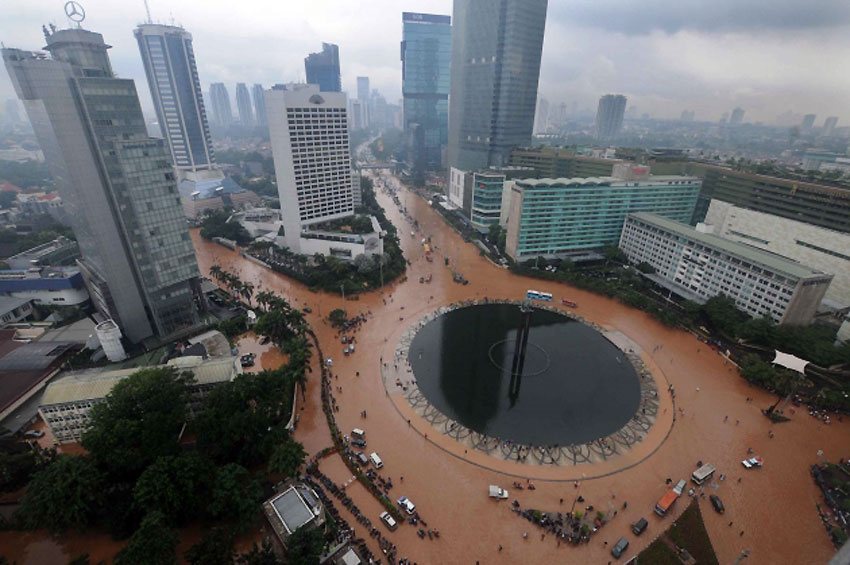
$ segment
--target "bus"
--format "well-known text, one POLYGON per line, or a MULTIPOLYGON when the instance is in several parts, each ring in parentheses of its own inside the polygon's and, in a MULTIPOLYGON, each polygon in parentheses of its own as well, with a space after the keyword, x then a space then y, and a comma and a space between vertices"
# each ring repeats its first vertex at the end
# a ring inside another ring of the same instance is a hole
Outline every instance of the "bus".
POLYGON ((553 295, 550 293, 542 292, 534 290, 527 290, 526 299, 531 300, 539 300, 543 301, 552 302, 553 300, 553 295))
POLYGON ((695 484, 699 485, 712 477, 716 470, 714 466, 710 464, 705 464, 692 473, 692 480, 695 484))

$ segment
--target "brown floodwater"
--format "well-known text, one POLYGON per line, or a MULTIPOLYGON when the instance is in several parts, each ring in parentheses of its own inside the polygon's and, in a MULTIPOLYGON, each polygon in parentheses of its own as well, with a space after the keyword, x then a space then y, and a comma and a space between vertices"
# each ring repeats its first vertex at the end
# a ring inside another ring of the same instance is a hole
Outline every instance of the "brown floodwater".
MULTIPOLYGON (((771 424, 759 411, 776 401, 774 396, 748 385, 724 359, 688 333, 664 327, 645 314, 608 299, 561 284, 530 279, 512 274, 482 258, 472 244, 464 243, 422 199, 402 189, 400 199, 421 228, 416 234, 387 195, 377 197, 398 229, 405 255, 411 262, 406 283, 397 283, 345 303, 349 314, 372 313, 355 335, 357 352, 345 358, 337 332, 320 318, 344 304, 339 294, 312 291, 191 232, 202 274, 216 263, 261 287, 278 293, 300 307, 311 306, 313 313, 307 315, 325 355, 333 358, 339 426, 345 431, 358 426, 366 431, 369 452, 377 450, 385 464, 380 474, 393 479, 392 499, 408 495, 430 527, 441 530, 440 540, 419 539, 414 528, 406 524, 388 535, 403 556, 419 563, 608 563, 610 546, 624 535, 631 542, 626 558, 642 550, 687 507, 680 500, 665 519, 651 512, 667 487, 664 480, 687 478, 700 460, 714 464, 726 481, 713 480, 704 493, 719 495, 726 507, 724 516, 715 513, 706 499, 700 502, 706 526, 721 564, 734 562, 744 548, 752 552, 747 564, 824 563, 835 553, 815 508, 821 497, 809 474, 809 466, 824 457, 832 461, 850 455, 850 422, 823 425, 799 410, 790 423, 771 424), (488 297, 522 299, 529 287, 549 293, 578 302, 577 314, 605 328, 622 332, 643 348, 643 357, 660 383, 672 382, 676 389, 676 410, 667 396, 649 437, 626 453, 602 464, 556 467, 525 466, 464 450, 414 413, 400 395, 387 393, 379 373, 380 357, 388 359, 408 325, 439 306, 466 299, 488 297), (556 541, 510 511, 509 502, 517 498, 523 507, 567 512, 578 494, 596 508, 619 513, 582 547, 558 546, 556 541), (750 447, 765 459, 765 468, 747 471, 740 465, 750 447), (490 483, 506 487, 511 495, 508 501, 497 501, 486 496, 490 483), (515 476, 535 476, 535 491, 511 489, 515 476), (649 519, 648 531, 636 539, 628 526, 642 517, 649 519), (453 282, 444 258, 470 282, 466 287, 453 282), (431 236, 435 262, 426 261, 421 238, 431 236), (417 282, 431 273, 432 283, 417 282)), ((0 532, 0 548, 19 563, 62 563, 83 548, 97 558, 108 558, 121 545, 100 534, 57 540, 43 533, 0 532)), ((304 400, 299 399, 299 421, 295 436, 311 455, 332 444, 320 403, 318 361, 315 357, 304 400)), ((377 524, 380 506, 361 485, 354 483, 348 489, 355 503, 377 524)), ((351 477, 338 455, 325 458, 319 467, 340 485, 351 477)), ((377 549, 362 527, 338 504, 352 526, 377 549)), ((266 359, 267 351, 258 356, 264 369, 284 360, 283 356, 266 359)), ((255 337, 239 340, 240 351, 254 351, 255 337)))

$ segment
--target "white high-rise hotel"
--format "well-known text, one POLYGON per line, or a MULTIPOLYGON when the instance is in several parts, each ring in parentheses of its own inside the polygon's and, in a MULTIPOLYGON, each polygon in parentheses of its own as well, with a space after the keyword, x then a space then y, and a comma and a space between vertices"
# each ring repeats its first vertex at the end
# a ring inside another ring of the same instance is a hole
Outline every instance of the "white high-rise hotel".
POLYGON ((354 215, 354 192, 350 153, 345 94, 336 92, 320 92, 318 85, 290 84, 276 86, 264 93, 277 180, 286 245, 294 252, 302 253, 301 236, 304 226, 354 215))

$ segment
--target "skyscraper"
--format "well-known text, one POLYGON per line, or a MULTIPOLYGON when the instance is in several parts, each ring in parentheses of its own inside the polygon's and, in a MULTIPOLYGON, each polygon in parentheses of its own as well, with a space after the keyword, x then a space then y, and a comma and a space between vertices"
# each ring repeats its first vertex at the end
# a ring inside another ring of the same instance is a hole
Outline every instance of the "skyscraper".
POLYGON ((206 113, 192 45, 192 36, 181 27, 146 23, 138 26, 134 32, 138 43, 148 83, 162 134, 167 139, 174 165, 181 171, 209 170, 215 161, 206 113))
POLYGON ((438 168, 441 164, 442 147, 448 142, 448 100, 450 81, 451 43, 451 16, 403 12, 403 33, 401 47, 404 124, 408 166, 414 175, 420 175, 424 170, 438 168))
POLYGON ((231 104, 228 91, 223 83, 212 83, 210 87, 210 95, 213 114, 216 124, 223 127, 229 127, 233 121, 233 116, 231 108, 231 104))
POLYGON ((116 321, 130 341, 137 342, 152 335, 165 336, 195 325, 197 318, 194 300, 199 291, 197 262, 180 205, 166 141, 148 137, 134 81, 114 76, 102 35, 78 28, 52 32, 44 31, 50 56, 11 48, 2 49, 3 59, 17 94, 24 103, 78 241, 82 257, 79 263, 95 306, 103 315, 116 321))
POLYGON ((627 100, 625 96, 619 95, 608 94, 600 97, 596 118, 596 126, 597 140, 607 142, 613 140, 619 133, 622 126, 627 100))
POLYGON ((541 96, 538 101, 536 109, 534 133, 537 134, 542 134, 546 133, 549 121, 549 114, 550 106, 548 101, 541 96))
POLYGON ((548 0, 454 0, 453 11, 450 107, 449 112, 448 167, 468 171, 490 166, 502 166, 508 164, 512 148, 530 144, 533 127, 542 47, 548 0))
POLYGON ((254 84, 252 88, 252 94, 255 116, 257 125, 261 127, 268 127, 268 119, 265 105, 264 92, 261 84, 254 84))
POLYGON ((816 118, 816 114, 808 114, 803 117, 801 126, 802 130, 806 131, 810 131, 814 127, 814 123, 816 118))
POLYGON ((740 125, 743 121, 745 110, 737 106, 732 112, 729 122, 730 125, 740 125))
POLYGON ((362 114, 361 120, 364 127, 368 128, 371 124, 370 101, 370 84, 369 77, 361 77, 357 77, 357 98, 360 102, 362 114))
POLYGON ((254 123, 254 119, 250 95, 247 87, 245 83, 237 83, 236 88, 236 98, 239 120, 244 127, 253 127, 254 123))
POLYGON ((301 235, 303 226, 349 216, 354 213, 353 188, 346 109, 346 97, 344 93, 321 92, 317 85, 304 84, 276 85, 264 94, 269 116, 269 129, 278 187, 286 245, 294 252, 301 252, 301 235))
POLYGON ((317 84, 322 92, 341 92, 340 62, 338 46, 334 44, 322 43, 322 51, 309 54, 305 59, 305 65, 306 79, 308 84, 317 84))

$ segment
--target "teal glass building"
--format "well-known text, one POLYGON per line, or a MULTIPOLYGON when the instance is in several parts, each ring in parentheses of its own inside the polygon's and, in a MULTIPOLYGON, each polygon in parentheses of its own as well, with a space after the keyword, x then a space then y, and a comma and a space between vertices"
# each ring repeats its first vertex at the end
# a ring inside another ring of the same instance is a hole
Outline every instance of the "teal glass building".
POLYGON ((403 108, 408 170, 415 176, 419 176, 426 170, 440 168, 442 149, 446 144, 448 137, 448 100, 450 84, 451 44, 451 16, 403 12, 403 39, 401 45, 403 108))
POLYGON ((550 257, 563 257, 582 254, 618 243, 626 216, 634 212, 650 212, 686 224, 691 218, 702 182, 695 177, 673 176, 650 176, 641 180, 625 180, 613 177, 558 179, 526 179, 514 181, 511 187, 510 206, 508 211, 506 253, 517 262, 539 256, 550 257))

